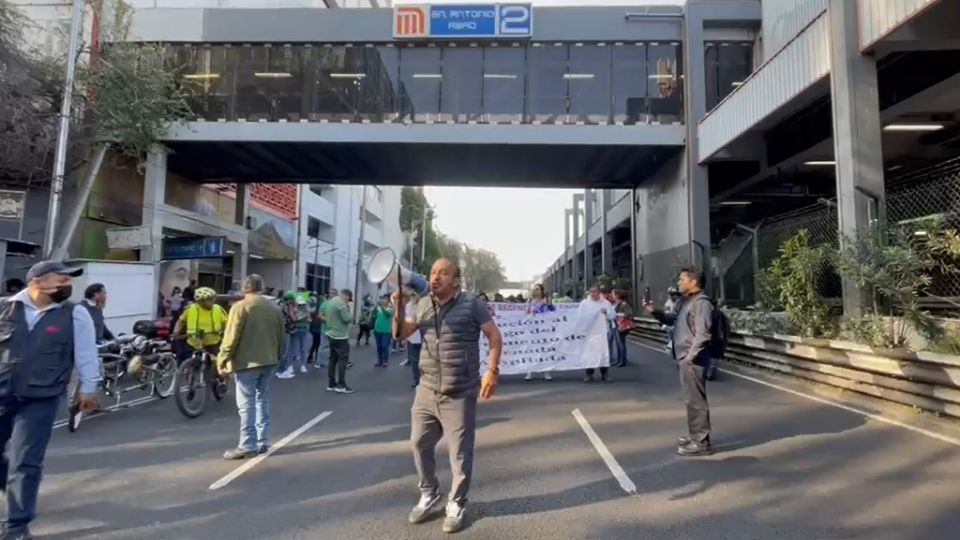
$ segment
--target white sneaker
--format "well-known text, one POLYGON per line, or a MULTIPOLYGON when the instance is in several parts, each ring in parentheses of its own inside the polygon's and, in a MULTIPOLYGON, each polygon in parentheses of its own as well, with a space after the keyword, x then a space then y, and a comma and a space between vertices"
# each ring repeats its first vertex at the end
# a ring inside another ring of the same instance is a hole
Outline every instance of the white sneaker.
POLYGON ((548 372, 545 372, 544 375, 544 380, 547 381, 552 381, 553 379, 552 375, 548 372))
POLYGON ((442 526, 443 533, 456 533, 463 529, 465 522, 465 507, 453 501, 448 501, 446 508, 446 516, 442 526))
POLYGON ((532 372, 528 372, 524 379, 526 381, 531 381, 533 380, 533 376, 532 372))
POLYGON ((307 369, 306 365, 301 365, 300 369, 300 373, 304 374, 308 373, 308 369, 307 369))
POLYGON ((438 508, 442 501, 442 494, 438 493, 434 495, 422 495, 417 505, 411 511, 408 518, 409 522, 413 524, 421 523, 427 520, 438 508))
POLYGON ((398 365, 401 367, 407 366, 409 365, 409 361, 408 360, 404 360, 398 365))
POLYGON ((294 377, 293 367, 292 369, 292 367, 276 375, 281 379, 290 379, 294 377))

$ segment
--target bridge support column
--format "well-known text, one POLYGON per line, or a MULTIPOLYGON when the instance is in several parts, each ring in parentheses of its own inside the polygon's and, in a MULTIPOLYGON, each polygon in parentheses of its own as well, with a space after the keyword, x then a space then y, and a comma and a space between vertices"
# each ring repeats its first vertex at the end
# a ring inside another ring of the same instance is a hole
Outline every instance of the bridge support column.
MULTIPOLYGON (((855 3, 841 2, 829 2, 831 70, 830 81, 832 94, 834 155, 836 170, 839 227, 843 239, 853 239, 866 232, 875 224, 882 223, 885 217, 885 194, 876 62, 874 57, 859 54, 858 23, 855 3)), ((853 281, 844 279, 842 283, 843 309, 847 316, 859 316, 864 307, 870 305, 869 291, 861 288, 853 281)))
POLYGON ((580 235, 580 216, 582 211, 581 206, 584 201, 584 194, 576 192, 573 196, 573 235, 572 242, 573 248, 572 253, 572 276, 574 283, 575 292, 583 292, 583 286, 581 282, 582 271, 582 258, 578 252, 578 243, 580 235))
POLYGON ((584 287, 592 286, 594 281, 593 268, 593 252, 590 234, 590 230, 594 220, 594 203, 595 191, 591 189, 586 189, 584 193, 584 241, 583 263, 584 287))
POLYGON ((601 191, 601 228, 603 232, 601 238, 601 273, 605 275, 613 275, 612 252, 612 235, 609 229, 608 217, 608 213, 612 205, 612 191, 607 189, 601 191))
MULTIPOLYGON (((150 243, 139 248, 139 261, 154 264, 154 277, 151 289, 155 292, 159 290, 161 276, 160 262, 162 258, 163 231, 161 209, 165 202, 165 197, 167 170, 167 149, 156 145, 148 154, 146 160, 142 215, 142 225, 147 231, 150 243)), ((156 301, 152 309, 157 310, 156 301)), ((154 318, 160 315, 154 313, 154 318)))

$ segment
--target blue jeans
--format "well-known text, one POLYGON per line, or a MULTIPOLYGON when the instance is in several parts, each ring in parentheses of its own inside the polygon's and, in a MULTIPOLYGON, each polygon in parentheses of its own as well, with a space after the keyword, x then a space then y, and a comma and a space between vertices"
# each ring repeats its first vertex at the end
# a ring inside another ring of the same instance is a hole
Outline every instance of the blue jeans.
POLYGON ((0 450, 6 448, 6 453, 0 452, 0 485, 6 485, 7 513, 6 527, 8 532, 19 532, 25 529, 36 516, 37 497, 42 475, 43 462, 60 402, 59 397, 33 400, 18 400, 12 397, 5 397, 0 403, 0 450))
POLYGON ((270 421, 269 406, 269 387, 271 378, 274 373, 274 366, 265 366, 241 371, 235 372, 236 390, 236 399, 240 420, 240 435, 238 448, 254 452, 258 447, 267 446, 269 439, 269 425, 270 421))
POLYGON ((406 355, 412 369, 414 385, 419 385, 420 379, 419 361, 422 344, 416 344, 408 342, 407 344, 406 355))
POLYGON ((375 337, 377 349, 377 365, 384 365, 388 364, 390 353, 390 349, 392 338, 389 333, 379 333, 375 332, 375 337))
POLYGON ((618 329, 617 333, 618 355, 617 359, 619 365, 624 366, 627 364, 627 347, 626 338, 629 331, 619 331, 618 329))
POLYGON ((280 370, 284 371, 292 367, 303 366, 307 364, 307 359, 309 352, 311 335, 308 330, 298 330, 292 333, 288 333, 286 339, 286 346, 285 353, 280 370))

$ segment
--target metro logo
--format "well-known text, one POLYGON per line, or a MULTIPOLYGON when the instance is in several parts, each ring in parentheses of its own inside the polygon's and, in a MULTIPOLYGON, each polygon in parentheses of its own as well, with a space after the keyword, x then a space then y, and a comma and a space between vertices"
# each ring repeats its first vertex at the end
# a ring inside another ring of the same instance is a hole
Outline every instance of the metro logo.
POLYGON ((429 23, 428 12, 429 8, 426 6, 397 6, 394 11, 394 37, 424 37, 429 35, 429 23))

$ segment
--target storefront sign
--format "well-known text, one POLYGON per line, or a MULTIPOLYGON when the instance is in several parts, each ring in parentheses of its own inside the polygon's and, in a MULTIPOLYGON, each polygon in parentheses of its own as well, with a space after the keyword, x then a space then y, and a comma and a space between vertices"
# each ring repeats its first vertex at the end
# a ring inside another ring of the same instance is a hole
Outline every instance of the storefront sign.
POLYGON ((163 243, 163 259, 168 260, 186 259, 217 258, 224 257, 226 240, 222 237, 200 237, 198 238, 184 238, 166 239, 163 243))
POLYGON ((530 4, 465 4, 463 5, 409 5, 395 6, 393 22, 395 38, 405 39, 418 38, 514 38, 531 37, 533 25, 532 15, 533 11, 530 4))
POLYGON ((9 220, 21 220, 24 216, 26 197, 26 191, 4 190, 0 190, 0 219, 9 220))

